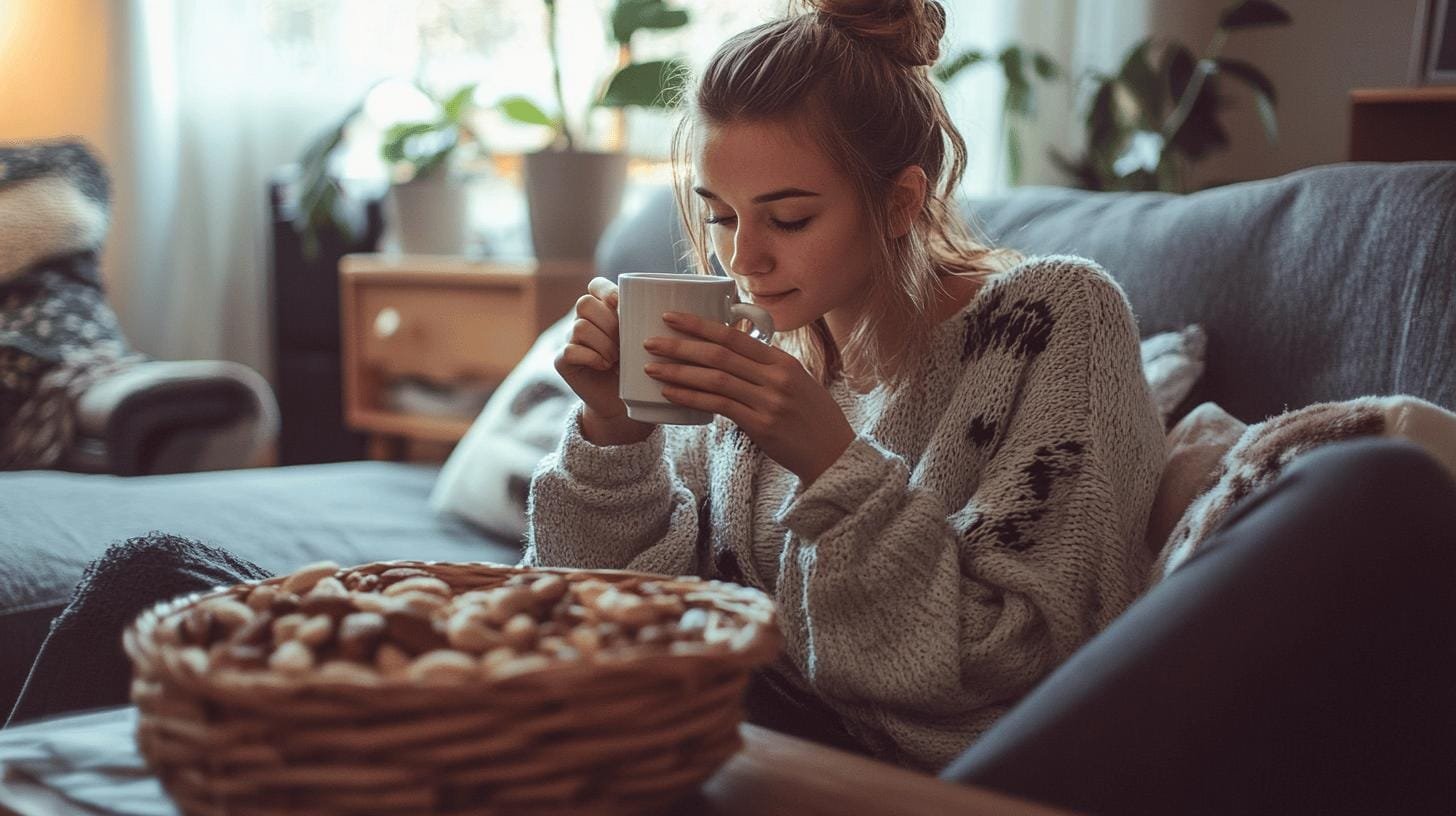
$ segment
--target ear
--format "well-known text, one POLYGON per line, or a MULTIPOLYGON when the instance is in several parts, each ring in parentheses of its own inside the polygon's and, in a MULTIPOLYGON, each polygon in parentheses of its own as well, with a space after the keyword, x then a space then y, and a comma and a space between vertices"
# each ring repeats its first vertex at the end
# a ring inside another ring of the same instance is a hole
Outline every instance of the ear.
POLYGON ((892 182, 890 192, 890 238, 897 239, 909 232, 916 218, 923 208, 928 189, 928 179, 923 169, 917 165, 910 165, 901 170, 892 182))

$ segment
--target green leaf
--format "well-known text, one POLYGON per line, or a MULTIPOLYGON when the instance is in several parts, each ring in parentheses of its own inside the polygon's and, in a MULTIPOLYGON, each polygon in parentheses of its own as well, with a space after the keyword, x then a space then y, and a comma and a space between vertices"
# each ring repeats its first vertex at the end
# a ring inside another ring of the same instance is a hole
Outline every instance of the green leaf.
POLYGON ((1232 30, 1265 26, 1286 25, 1292 22, 1292 17, 1279 5, 1268 0, 1242 0, 1224 11, 1220 16, 1219 27, 1228 30, 1232 30))
POLYGON ((1145 127, 1152 127, 1162 119, 1164 103, 1163 86, 1149 59, 1149 51, 1152 45, 1152 39, 1148 38, 1141 41, 1132 48, 1125 59, 1117 75, 1122 84, 1131 92, 1142 114, 1138 118, 1139 124, 1145 127))
POLYGON ((1277 95, 1273 84, 1265 74, 1253 65, 1245 61, 1226 58, 1216 58, 1215 63, 1220 71, 1244 83, 1258 94, 1267 97, 1271 104, 1277 102, 1277 95))
POLYGON ((689 18, 686 10, 669 8, 665 0, 618 0, 611 14, 611 24, 614 41, 620 45, 629 45, 632 37, 637 31, 645 29, 664 30, 679 28, 687 24, 689 18))
POLYGON ((1037 51, 1033 58, 1033 66, 1036 73, 1041 79, 1049 81, 1060 79, 1063 73, 1060 65, 1044 52, 1037 51))
POLYGON ((967 68, 984 61, 989 58, 984 52, 977 50, 967 50, 956 55, 948 60, 944 60, 937 64, 933 70, 934 79, 942 83, 946 83, 967 68))
POLYGON ((1006 128, 1008 169, 1009 182, 1011 186, 1018 186, 1022 177, 1024 161, 1019 136, 1017 129, 1008 123, 1006 128))
POLYGON ((402 123, 393 125, 386 131, 381 148, 382 157, 390 163, 409 160, 406 148, 408 142, 411 138, 434 131, 439 127, 438 123, 402 123))
POLYGON ((531 100, 521 96, 508 97, 497 104, 497 108, 502 114, 515 121, 527 124, 556 127, 556 120, 547 114, 531 100))
POLYGON ((1115 109, 1115 81, 1104 81, 1099 86, 1087 115, 1086 122, 1089 153, 1104 155, 1109 154, 1117 147, 1114 143, 1120 135, 1115 109))
POLYGON ((685 65, 680 59, 649 61, 629 64, 612 76, 598 104, 604 107, 616 107, 637 106, 651 108, 668 108, 674 104, 676 83, 685 74, 685 65))
POLYGON ((1164 53, 1161 73, 1164 76, 1171 99, 1175 102, 1181 98, 1191 80, 1197 61, 1190 49, 1181 44, 1173 43, 1164 53))
POLYGON ((1212 152, 1226 148, 1230 142, 1227 133, 1218 119, 1220 110, 1224 105, 1220 90, 1219 78, 1216 73, 1208 77, 1187 118, 1177 132, 1169 139, 1170 147, 1180 152, 1191 161, 1197 161, 1212 152))
POLYGON ((1025 71, 1024 56, 1019 47, 1011 46, 1002 51, 999 58, 1007 84, 1002 107, 1009 113, 1021 116, 1031 116, 1034 112, 1034 104, 1033 91, 1025 71))
POLYGON ((472 82, 462 87, 449 97, 442 105, 445 120, 452 122, 459 122, 472 103, 477 84, 472 82))

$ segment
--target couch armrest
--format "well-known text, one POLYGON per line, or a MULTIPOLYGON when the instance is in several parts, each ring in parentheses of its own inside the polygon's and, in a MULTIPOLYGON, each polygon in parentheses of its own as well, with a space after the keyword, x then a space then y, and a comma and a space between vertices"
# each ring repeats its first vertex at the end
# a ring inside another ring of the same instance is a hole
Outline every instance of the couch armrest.
POLYGON ((135 475, 229 469, 247 465, 276 434, 279 422, 277 405, 270 385, 248 366, 225 361, 149 361, 135 365, 94 382, 76 403, 76 439, 66 463, 70 469, 126 475, 135 475))

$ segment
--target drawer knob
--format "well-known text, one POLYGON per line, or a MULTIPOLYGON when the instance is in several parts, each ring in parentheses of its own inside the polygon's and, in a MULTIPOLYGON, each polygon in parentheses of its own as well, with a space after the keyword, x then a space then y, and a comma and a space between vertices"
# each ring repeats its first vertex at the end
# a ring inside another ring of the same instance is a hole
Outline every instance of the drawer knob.
POLYGON ((392 307, 385 307, 376 314, 373 327, 376 337, 383 339, 390 338, 398 332, 402 322, 401 316, 398 310, 392 307))

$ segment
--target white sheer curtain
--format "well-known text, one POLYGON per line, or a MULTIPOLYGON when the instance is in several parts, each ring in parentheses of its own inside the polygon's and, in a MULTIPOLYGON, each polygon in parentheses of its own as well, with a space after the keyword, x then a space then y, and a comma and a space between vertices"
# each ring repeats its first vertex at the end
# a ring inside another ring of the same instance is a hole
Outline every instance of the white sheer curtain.
MULTIPOLYGON (((116 180, 112 230, 105 261, 117 309, 130 338, 144 351, 168 359, 233 359, 270 372, 267 179, 277 168, 300 157, 305 145, 358 103, 366 90, 384 77, 414 78, 439 91, 475 80, 482 103, 520 92, 551 105, 541 0, 241 0, 215 3, 180 0, 119 0, 110 10, 112 172, 116 180)), ((1147 0, 948 0, 947 54, 972 47, 994 52, 1012 40, 1037 45, 1074 70, 1090 65, 1110 70, 1125 47, 1144 33, 1147 0)), ((995 66, 981 66, 946 88, 947 101, 972 150, 965 191, 992 193, 1006 186, 999 110, 1003 85, 995 66)), ((685 53, 700 64, 725 35, 783 12, 786 0, 679 0, 694 16, 690 30, 642 35, 639 59, 685 53)), ((612 0, 559 0, 568 66, 564 78, 570 103, 586 102, 612 53, 603 24, 612 0)), ((1035 132, 1026 133, 1027 182, 1062 183, 1042 157, 1047 142, 1073 153, 1082 128, 1068 89, 1044 93, 1035 132)), ((632 112, 630 150, 640 155, 665 156, 670 122, 663 114, 632 112)), ((486 123, 492 149, 519 153, 539 146, 540 133, 486 123)), ((371 156, 362 156, 360 172, 379 171, 371 156)))

